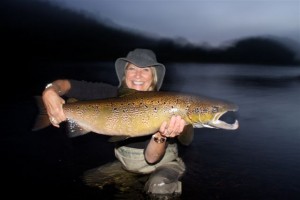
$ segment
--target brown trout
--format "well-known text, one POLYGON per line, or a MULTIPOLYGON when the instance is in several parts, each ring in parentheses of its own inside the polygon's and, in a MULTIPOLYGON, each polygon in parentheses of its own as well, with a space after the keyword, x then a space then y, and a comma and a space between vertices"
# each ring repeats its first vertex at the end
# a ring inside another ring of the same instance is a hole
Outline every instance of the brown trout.
MULTIPOLYGON (((185 120, 186 124, 196 128, 212 128, 234 130, 239 127, 238 120, 233 123, 228 123, 219 119, 221 116, 230 111, 236 112, 239 107, 235 104, 224 100, 202 96, 192 95, 173 92, 135 91, 118 97, 97 100, 79 101, 63 104, 63 109, 70 127, 70 137, 78 136, 90 132, 111 136, 136 137, 153 134, 158 131, 161 125, 165 121, 169 121, 173 115, 179 115, 185 120)), ((41 112, 37 119, 36 123, 33 130, 40 130, 50 125, 50 121, 46 112, 41 112)), ((42 101, 39 106, 43 106, 42 101)))

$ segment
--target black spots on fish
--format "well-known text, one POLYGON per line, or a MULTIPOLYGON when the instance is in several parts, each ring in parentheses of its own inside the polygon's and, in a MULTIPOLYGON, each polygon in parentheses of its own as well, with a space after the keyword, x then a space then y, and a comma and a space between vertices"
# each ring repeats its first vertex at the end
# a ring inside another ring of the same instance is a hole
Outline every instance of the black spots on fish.
POLYGON ((140 102, 138 106, 142 108, 143 107, 147 109, 149 107, 147 105, 142 102, 140 102))
POLYGON ((77 115, 83 115, 84 113, 84 109, 82 107, 78 106, 77 105, 75 111, 77 115))
POLYGON ((207 113, 210 111, 208 110, 210 109, 206 108, 197 107, 193 109, 193 112, 196 113, 207 113))
POLYGON ((115 107, 113 109, 112 107, 112 112, 115 113, 120 113, 121 112, 125 113, 129 110, 126 108, 119 109, 115 107))
POLYGON ((193 109, 193 112, 198 113, 203 113, 201 114, 205 113, 209 113, 209 112, 213 113, 217 113, 219 112, 219 108, 218 106, 214 106, 210 108, 208 107, 209 108, 205 107, 197 107, 193 109))
POLYGON ((195 114, 196 113, 200 113, 201 111, 202 110, 198 107, 194 109, 195 114))
POLYGON ((158 104, 158 105, 162 102, 159 100, 151 100, 150 103, 154 105, 154 104, 158 104))
POLYGON ((98 112, 100 107, 98 106, 100 105, 95 104, 97 105, 89 105, 88 107, 92 109, 93 111, 98 112))
POLYGON ((153 109, 156 114, 158 111, 157 107, 153 107, 155 108, 153 109))
POLYGON ((136 104, 133 102, 129 102, 128 101, 127 106, 134 106, 136 104))
POLYGON ((185 105, 184 109, 186 110, 184 111, 188 111, 190 109, 191 105, 189 102, 186 102, 185 105))

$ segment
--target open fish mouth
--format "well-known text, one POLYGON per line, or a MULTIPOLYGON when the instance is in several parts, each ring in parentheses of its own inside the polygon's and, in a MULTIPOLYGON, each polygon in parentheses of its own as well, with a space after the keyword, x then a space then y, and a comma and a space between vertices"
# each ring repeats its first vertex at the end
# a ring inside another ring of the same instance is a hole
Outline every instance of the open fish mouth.
MULTIPOLYGON (((213 121, 209 123, 209 127, 210 126, 213 128, 219 128, 229 130, 236 130, 239 126, 238 120, 235 120, 235 122, 231 124, 225 122, 221 120, 215 120, 217 121, 213 121)), ((208 127, 207 125, 206 127, 208 127)))
POLYGON ((215 118, 206 125, 203 127, 214 128, 219 128, 229 130, 234 130, 238 129, 239 125, 238 119, 237 121, 235 118, 234 111, 225 111, 227 112, 219 113, 219 114, 215 116, 215 118), (231 121, 234 120, 234 122, 231 121))

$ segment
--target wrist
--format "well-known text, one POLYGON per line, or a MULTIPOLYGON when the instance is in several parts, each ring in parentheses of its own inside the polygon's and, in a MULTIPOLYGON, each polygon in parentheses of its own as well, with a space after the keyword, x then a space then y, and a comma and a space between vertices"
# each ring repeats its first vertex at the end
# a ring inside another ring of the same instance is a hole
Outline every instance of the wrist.
POLYGON ((51 88, 59 95, 62 95, 62 92, 60 88, 57 84, 52 83, 48 83, 45 87, 45 90, 51 88))
POLYGON ((161 143, 165 143, 167 139, 166 137, 161 135, 160 133, 157 133, 152 135, 152 140, 153 138, 154 142, 161 144, 161 143))

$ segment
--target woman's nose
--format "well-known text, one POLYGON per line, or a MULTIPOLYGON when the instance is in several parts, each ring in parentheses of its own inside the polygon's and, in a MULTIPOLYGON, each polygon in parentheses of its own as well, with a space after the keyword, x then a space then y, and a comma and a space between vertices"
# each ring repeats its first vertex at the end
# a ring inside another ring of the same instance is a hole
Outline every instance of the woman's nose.
POLYGON ((142 71, 142 70, 136 70, 135 76, 139 77, 140 75, 141 77, 142 71))

